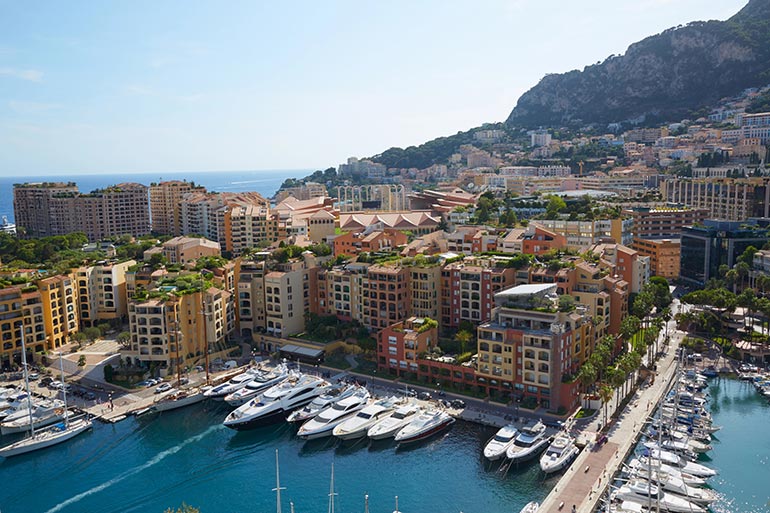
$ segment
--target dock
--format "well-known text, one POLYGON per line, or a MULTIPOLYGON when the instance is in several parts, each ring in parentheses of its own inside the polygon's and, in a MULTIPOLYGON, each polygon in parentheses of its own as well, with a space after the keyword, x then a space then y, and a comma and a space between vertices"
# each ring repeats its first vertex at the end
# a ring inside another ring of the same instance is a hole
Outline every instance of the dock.
POLYGON ((541 504, 538 513, 552 513, 571 512, 574 504, 578 513, 594 513, 598 508, 600 499, 630 453, 636 446, 650 414, 654 411, 668 389, 675 375, 677 366, 674 347, 677 345, 672 343, 672 347, 663 359, 657 361, 658 375, 653 384, 644 389, 637 390, 631 400, 613 423, 603 431, 607 438, 607 442, 601 445, 594 444, 598 433, 587 428, 582 431, 579 438, 586 446, 541 504))

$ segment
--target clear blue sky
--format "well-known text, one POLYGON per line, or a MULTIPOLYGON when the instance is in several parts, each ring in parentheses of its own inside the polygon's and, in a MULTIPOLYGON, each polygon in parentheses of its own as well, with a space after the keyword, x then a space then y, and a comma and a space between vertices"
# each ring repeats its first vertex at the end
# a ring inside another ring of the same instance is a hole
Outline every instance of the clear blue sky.
POLYGON ((0 175, 9 176, 75 173, 320 168, 336 165, 351 155, 368 156, 393 146, 407 146, 507 117, 518 97, 547 73, 566 72, 623 52, 630 43, 676 25, 702 19, 725 19, 743 7, 747 0, 630 0, 370 1, 148 1, 114 2, 68 0, 47 2, 0 0, 0 175))

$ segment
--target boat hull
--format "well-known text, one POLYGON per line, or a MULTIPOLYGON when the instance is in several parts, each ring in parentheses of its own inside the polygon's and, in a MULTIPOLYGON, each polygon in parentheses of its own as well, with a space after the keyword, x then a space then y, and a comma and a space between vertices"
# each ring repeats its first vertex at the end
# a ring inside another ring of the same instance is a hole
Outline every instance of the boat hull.
MULTIPOLYGON (((0 431, 3 435, 26 432, 31 430, 30 422, 28 422, 21 424, 16 424, 10 425, 6 424, 0 425, 0 431)), ((60 421, 63 419, 63 414, 59 415, 54 414, 54 415, 48 417, 33 419, 34 427, 36 429, 45 427, 60 421)))
POLYGON ((49 447, 66 441, 93 427, 91 421, 83 419, 78 421, 71 422, 68 429, 59 433, 51 433, 50 436, 43 435, 39 437, 25 439, 0 449, 0 456, 7 458, 24 454, 49 447))
POLYGON ((406 444, 418 442, 439 433, 447 428, 454 423, 454 419, 450 417, 450 420, 445 421, 423 432, 419 432, 397 440, 401 444, 406 444))
POLYGON ((239 431, 256 429, 260 427, 271 425, 284 421, 288 412, 281 408, 273 412, 246 420, 230 423, 225 423, 226 427, 239 431))
POLYGON ((206 399, 205 395, 203 393, 200 393, 177 400, 167 400, 165 401, 161 400, 153 405, 153 409, 159 412, 168 411, 199 403, 206 399))

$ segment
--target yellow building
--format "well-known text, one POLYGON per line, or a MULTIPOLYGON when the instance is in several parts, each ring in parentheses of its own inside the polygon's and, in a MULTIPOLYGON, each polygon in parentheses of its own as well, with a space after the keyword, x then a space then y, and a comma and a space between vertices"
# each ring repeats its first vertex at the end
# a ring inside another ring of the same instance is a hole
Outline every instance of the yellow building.
POLYGON ((173 180, 154 183, 149 186, 149 199, 152 227, 152 232, 159 234, 182 236, 181 203, 186 194, 194 192, 206 192, 205 188, 186 181, 173 180))
POLYGON ((37 284, 43 309, 43 315, 45 327, 47 349, 52 350, 58 349, 69 342, 69 338, 77 332, 79 327, 79 319, 77 311, 77 297, 73 277, 68 275, 64 276, 60 275, 39 280, 37 284))
POLYGON ((680 266, 681 244, 679 239, 651 239, 635 238, 632 247, 642 255, 650 257, 650 271, 652 275, 661 276, 670 280, 679 278, 680 270, 680 266))
POLYGON ((76 272, 79 317, 84 326, 94 326, 100 322, 126 318, 127 310, 127 301, 126 272, 137 263, 133 259, 123 262, 106 262, 88 267, 81 267, 76 272))

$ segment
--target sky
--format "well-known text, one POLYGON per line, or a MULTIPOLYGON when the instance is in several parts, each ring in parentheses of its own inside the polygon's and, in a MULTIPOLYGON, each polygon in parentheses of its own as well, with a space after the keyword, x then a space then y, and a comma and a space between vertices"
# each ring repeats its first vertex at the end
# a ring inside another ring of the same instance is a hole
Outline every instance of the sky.
POLYGON ((452 0, 334 1, 136 1, 129 2, 0 0, 0 176, 36 176, 97 173, 326 168, 344 162, 348 156, 372 156, 394 146, 406 147, 491 122, 504 121, 522 94, 547 74, 570 71, 625 52, 629 44, 670 27, 696 20, 726 19, 739 10, 747 0, 452 0))

